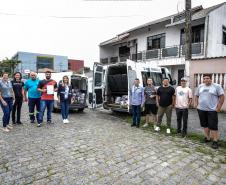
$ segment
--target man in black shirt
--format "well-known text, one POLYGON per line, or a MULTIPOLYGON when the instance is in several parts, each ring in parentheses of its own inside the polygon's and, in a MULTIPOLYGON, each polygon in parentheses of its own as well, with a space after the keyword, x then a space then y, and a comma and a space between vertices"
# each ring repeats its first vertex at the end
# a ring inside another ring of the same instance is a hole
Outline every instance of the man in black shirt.
POLYGON ((22 124, 21 119, 20 121, 21 113, 21 109, 23 101, 24 93, 24 88, 23 90, 24 84, 22 81, 21 82, 22 76, 20 72, 16 72, 14 75, 14 79, 11 81, 13 89, 15 96, 15 100, 13 105, 12 114, 12 120, 13 124, 22 124), (17 111, 17 118, 15 118, 15 115, 17 111))
POLYGON ((163 83, 161 87, 158 88, 157 93, 157 97, 156 99, 158 107, 158 121, 157 126, 155 129, 155 131, 159 131, 160 129, 160 127, 164 113, 166 114, 167 120, 167 127, 168 127, 166 132, 169 134, 170 134, 171 119, 172 113, 172 107, 174 106, 175 102, 175 89, 169 85, 169 81, 168 78, 164 78, 166 79, 163 79, 163 83))

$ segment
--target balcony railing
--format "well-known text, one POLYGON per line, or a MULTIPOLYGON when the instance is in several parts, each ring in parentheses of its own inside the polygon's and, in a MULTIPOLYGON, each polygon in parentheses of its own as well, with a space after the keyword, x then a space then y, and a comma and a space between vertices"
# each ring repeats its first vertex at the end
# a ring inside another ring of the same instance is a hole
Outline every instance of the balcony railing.
MULTIPOLYGON (((185 46, 183 45, 178 45, 176 46, 168 47, 160 49, 149 50, 140 52, 137 54, 137 58, 136 59, 136 54, 132 54, 131 57, 132 60, 136 60, 134 59, 141 60, 145 60, 160 59, 171 58, 180 57, 184 57, 185 53, 185 46), (142 53, 142 57, 138 57, 138 54, 139 56, 141 52, 142 53)), ((201 43, 193 43, 192 46, 192 56, 199 56, 203 55, 204 47, 203 42, 199 42, 201 43)))
MULTIPOLYGON (((185 55, 185 45, 176 45, 178 46, 173 46, 160 49, 148 50, 136 53, 137 54, 133 53, 129 56, 122 56, 120 57, 116 56, 107 58, 103 58, 100 60, 102 64, 117 63, 118 61, 123 62, 124 62, 128 59, 130 59, 134 61, 153 60, 157 60, 171 58, 177 58, 184 57, 185 55)), ((204 43, 202 42, 198 43, 193 43, 192 46, 192 56, 202 56, 204 53, 204 43)))

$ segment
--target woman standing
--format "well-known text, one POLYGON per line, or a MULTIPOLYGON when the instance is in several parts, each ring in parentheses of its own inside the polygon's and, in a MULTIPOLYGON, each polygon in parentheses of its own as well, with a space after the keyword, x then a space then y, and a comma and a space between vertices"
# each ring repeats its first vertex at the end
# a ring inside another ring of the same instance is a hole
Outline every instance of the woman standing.
POLYGON ((16 72, 14 75, 14 79, 11 81, 15 97, 15 100, 13 105, 12 114, 12 123, 14 124, 18 123, 16 124, 22 124, 21 119, 20 121, 21 113, 21 109, 23 101, 24 93, 24 82, 22 82, 22 74, 20 72, 16 72), (17 111, 17 118, 15 118, 15 115, 17 111))
POLYGON ((8 132, 13 128, 10 124, 9 126, 10 116, 10 114, 13 106, 14 96, 12 85, 8 78, 8 73, 3 73, 2 80, 0 80, 0 104, 3 111, 3 119, 2 117, 3 123, 3 131, 8 132))
POLYGON ((68 76, 64 76, 62 80, 63 81, 59 83, 58 88, 58 99, 60 102, 61 107, 61 111, 63 122, 64 123, 69 123, 68 117, 69 111, 69 106, 71 102, 72 92, 72 88, 70 84, 69 85, 69 80, 68 76))

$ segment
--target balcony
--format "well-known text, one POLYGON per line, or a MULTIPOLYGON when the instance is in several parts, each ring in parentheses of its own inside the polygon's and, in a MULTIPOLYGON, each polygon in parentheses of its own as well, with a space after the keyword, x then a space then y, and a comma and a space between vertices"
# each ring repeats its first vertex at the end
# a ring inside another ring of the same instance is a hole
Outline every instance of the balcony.
MULTIPOLYGON (((185 45, 175 45, 177 46, 173 46, 160 49, 148 50, 136 53, 137 54, 133 53, 129 56, 125 56, 117 57, 117 56, 106 58, 102 58, 101 61, 102 64, 106 64, 111 63, 109 64, 120 62, 124 62, 127 60, 125 59, 130 59, 134 61, 138 61, 155 60, 165 59, 172 58, 180 58, 185 57, 185 45)), ((193 43, 192 46, 192 57, 201 56, 204 54, 204 43, 202 42, 198 43, 193 43)))
MULTIPOLYGON (((173 46, 160 49, 148 50, 140 52, 136 54, 132 54, 131 57, 131 59, 135 61, 144 60, 155 60, 171 58, 176 58, 184 57, 185 55, 185 45, 176 45, 178 46, 173 46)), ((192 46, 192 56, 202 56, 204 51, 204 49, 203 42, 199 43, 193 43, 192 46)))

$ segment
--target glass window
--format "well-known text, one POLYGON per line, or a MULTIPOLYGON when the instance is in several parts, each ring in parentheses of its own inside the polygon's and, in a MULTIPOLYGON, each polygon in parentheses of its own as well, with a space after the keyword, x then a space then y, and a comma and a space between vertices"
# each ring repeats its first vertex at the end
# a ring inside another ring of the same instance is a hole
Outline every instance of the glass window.
POLYGON ((165 48, 165 32, 164 34, 154 35, 156 36, 151 36, 147 38, 147 50, 157 49, 164 48, 165 48))
POLYGON ((222 44, 226 45, 226 27, 224 26, 222 27, 223 33, 223 37, 222 44))
POLYGON ((95 73, 95 86, 100 87, 102 84, 102 74, 100 73, 95 73))
MULTIPOLYGON (((191 37, 192 43, 195 43, 204 42, 204 25, 198 25, 200 26, 196 26, 192 27, 192 39, 191 37)), ((183 28, 181 31, 181 45, 184 45, 185 43, 185 31, 183 28)))
POLYGON ((37 59, 37 70, 45 68, 51 69, 55 69, 52 67, 54 67, 53 62, 54 62, 54 58, 52 57, 38 56, 37 59))
POLYGON ((150 78, 153 80, 153 85, 156 86, 161 86, 162 82, 162 73, 148 72, 142 72, 142 78, 144 87, 145 86, 147 86, 147 79, 150 78))

